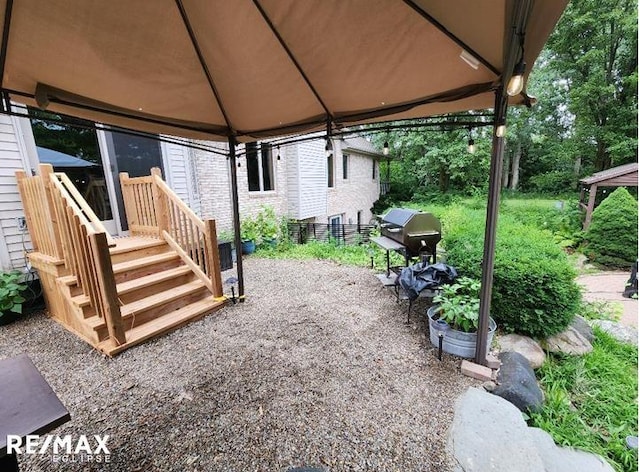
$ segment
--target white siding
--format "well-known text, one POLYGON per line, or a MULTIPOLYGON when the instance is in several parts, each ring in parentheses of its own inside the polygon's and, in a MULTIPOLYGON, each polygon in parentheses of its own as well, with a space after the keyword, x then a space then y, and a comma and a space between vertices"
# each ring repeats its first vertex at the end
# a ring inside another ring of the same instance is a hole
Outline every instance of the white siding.
POLYGON ((29 234, 25 230, 24 241, 22 232, 18 228, 16 218, 25 217, 17 186, 15 171, 28 169, 25 147, 18 129, 17 120, 5 115, 0 115, 0 262, 2 270, 21 269, 25 264, 25 250, 31 250, 29 234))
POLYGON ((325 152, 325 144, 323 139, 317 140, 303 142, 298 145, 299 198, 299 203, 298 214, 294 216, 297 219, 305 219, 327 214, 327 170, 326 166, 327 160, 325 152))
POLYGON ((285 160, 287 176, 287 203, 288 213, 292 218, 299 219, 298 215, 300 206, 300 190, 299 186, 300 174, 300 170, 298 146, 292 145, 281 149, 283 153, 283 159, 285 160))
POLYGON ((196 214, 200 215, 200 200, 197 191, 197 186, 193 184, 193 171, 192 154, 191 149, 181 145, 172 143, 164 143, 163 147, 163 151, 165 155, 165 179, 174 191, 196 214))

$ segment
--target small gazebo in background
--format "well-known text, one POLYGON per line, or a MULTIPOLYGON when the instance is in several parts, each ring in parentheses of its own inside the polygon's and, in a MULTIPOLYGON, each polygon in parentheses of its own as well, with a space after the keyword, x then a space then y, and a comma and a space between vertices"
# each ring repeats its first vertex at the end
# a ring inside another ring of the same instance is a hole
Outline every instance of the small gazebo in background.
POLYGON ((579 204, 586 212, 583 229, 587 230, 590 224, 595 204, 598 187, 638 186, 638 163, 631 163, 601 171, 580 180, 581 187, 579 204), (588 193, 588 203, 584 201, 588 193))

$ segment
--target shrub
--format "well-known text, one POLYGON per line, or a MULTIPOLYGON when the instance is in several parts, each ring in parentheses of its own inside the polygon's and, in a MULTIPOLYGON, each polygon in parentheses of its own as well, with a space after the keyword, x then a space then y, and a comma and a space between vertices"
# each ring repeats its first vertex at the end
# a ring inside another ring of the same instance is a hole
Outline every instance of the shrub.
POLYGON ((554 170, 546 173, 535 175, 529 179, 529 183, 536 192, 553 194, 558 192, 558 190, 571 189, 575 189, 577 182, 577 178, 575 173, 571 171, 554 170))
POLYGON ((638 236, 638 203, 624 187, 620 187, 612 193, 594 210, 591 223, 586 235, 588 243, 585 253, 592 261, 606 266, 621 267, 630 267, 637 258, 638 236))
MULTIPOLYGON (((545 337, 558 333, 568 326, 579 306, 580 292, 574 280, 575 273, 563 251, 554 243, 552 235, 533 226, 520 223, 508 215, 500 215, 496 247, 491 314, 505 331, 522 333, 537 338, 545 337)), ((450 209, 445 216, 443 235, 447 251, 447 263, 457 268, 460 275, 477 278, 481 278, 485 219, 485 212, 459 208, 450 209)))
POLYGON ((22 276, 19 272, 16 271, 12 272, 0 272, 0 318, 9 313, 22 314, 22 305, 25 299, 22 295, 26 289, 26 285, 22 281, 22 276))

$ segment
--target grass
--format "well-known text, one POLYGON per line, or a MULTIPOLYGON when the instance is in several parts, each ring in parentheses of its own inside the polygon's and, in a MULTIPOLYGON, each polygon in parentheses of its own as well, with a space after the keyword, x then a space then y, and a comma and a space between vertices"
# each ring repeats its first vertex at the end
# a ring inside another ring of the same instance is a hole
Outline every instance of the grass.
POLYGON ((638 471, 638 451, 627 449, 625 440, 628 435, 637 436, 638 414, 637 394, 638 388, 638 348, 623 344, 596 328, 592 352, 582 357, 552 356, 537 373, 546 398, 543 410, 539 413, 531 415, 530 425, 538 427, 550 433, 557 444, 574 447, 596 453, 606 458, 618 472, 638 471))
MULTIPOLYGON (((260 257, 276 259, 290 259, 307 260, 312 259, 329 260, 340 264, 367 267, 372 267, 372 257, 373 259, 373 268, 378 271, 386 271, 386 263, 385 252, 372 243, 365 243, 357 245, 345 245, 329 242, 311 241, 305 244, 300 245, 288 243, 281 244, 275 247, 259 247, 256 253, 260 257)), ((392 252, 390 256, 391 266, 404 264, 404 260, 399 254, 392 252)))

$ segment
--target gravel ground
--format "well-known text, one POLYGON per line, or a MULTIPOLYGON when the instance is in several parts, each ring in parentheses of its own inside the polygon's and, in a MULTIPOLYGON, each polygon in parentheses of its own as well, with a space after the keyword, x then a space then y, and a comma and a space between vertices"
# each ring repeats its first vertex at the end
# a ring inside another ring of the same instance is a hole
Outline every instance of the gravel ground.
POLYGON ((425 336, 425 326, 417 308, 409 325, 405 324, 406 304, 399 305, 368 269, 341 266, 324 261, 288 261, 251 258, 246 260, 247 303, 226 308, 170 334, 126 351, 113 359, 106 358, 41 313, 0 328, 0 359, 27 352, 69 411, 73 420, 53 432, 60 435, 109 434, 110 464, 54 464, 50 455, 21 457, 20 466, 23 471, 75 470, 144 471, 283 471, 296 466, 317 466, 329 471, 450 471, 453 463, 444 448, 456 398, 474 381, 459 374, 459 360, 445 355, 440 363, 425 336))

